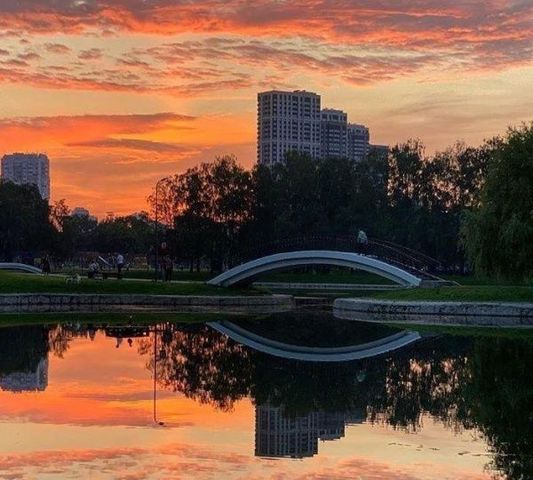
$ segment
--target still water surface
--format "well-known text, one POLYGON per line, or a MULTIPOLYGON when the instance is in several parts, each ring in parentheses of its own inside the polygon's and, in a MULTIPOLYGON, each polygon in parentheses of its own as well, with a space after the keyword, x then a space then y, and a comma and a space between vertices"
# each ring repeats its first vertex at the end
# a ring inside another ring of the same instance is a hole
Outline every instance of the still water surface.
POLYGON ((302 313, 229 320, 256 342, 276 347, 274 355, 246 346, 219 332, 212 323, 175 323, 161 318, 160 323, 138 327, 81 320, 73 323, 0 328, 0 479, 48 479, 81 478, 133 480, 178 478, 283 479, 448 479, 533 478, 533 343, 529 334, 526 338, 452 336, 423 333, 418 340, 376 356, 372 348, 378 345, 386 351, 389 338, 398 339, 398 329, 372 324, 339 320, 323 313, 302 313), (354 361, 303 361, 289 358, 300 351, 334 354, 337 350, 367 352, 371 355, 354 361))

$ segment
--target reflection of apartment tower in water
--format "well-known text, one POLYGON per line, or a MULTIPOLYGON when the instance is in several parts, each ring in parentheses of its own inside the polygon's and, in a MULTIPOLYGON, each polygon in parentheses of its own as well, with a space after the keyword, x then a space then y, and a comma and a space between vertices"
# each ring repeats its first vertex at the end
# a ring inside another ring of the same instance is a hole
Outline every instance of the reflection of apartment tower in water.
POLYGON ((335 440, 345 437, 345 412, 318 412, 318 436, 322 441, 335 440))
POLYGON ((288 152, 295 151, 309 155, 314 158, 319 158, 321 153, 321 117, 320 96, 314 93, 300 90, 291 92, 274 90, 258 93, 258 113, 257 126, 258 132, 257 149, 257 157, 258 163, 270 166, 276 163, 284 161, 288 152))
POLYGON ((50 195, 50 183, 49 160, 47 156, 43 154, 31 154, 16 153, 8 155, 4 155, 1 162, 3 179, 20 185, 25 184, 32 184, 36 185, 43 199, 49 199, 50 195))
POLYGON ((323 109, 321 112, 321 156, 323 159, 330 158, 347 158, 347 114, 341 110, 329 109, 323 109))
POLYGON ((306 415, 293 417, 285 416, 281 407, 274 407, 267 404, 256 406, 255 455, 263 457, 284 457, 299 458, 310 457, 318 453, 318 440, 326 441, 339 439, 345 436, 345 414, 341 412, 311 412, 306 415))
POLYGON ((363 125, 357 124, 348 124, 347 131, 347 155, 350 160, 357 161, 361 161, 365 159, 369 151, 369 129, 363 125))
POLYGON ((266 404, 256 406, 255 455, 263 457, 288 457, 297 458, 310 457, 318 453, 318 435, 317 414, 313 412, 305 416, 289 417, 283 416, 281 407, 274 407, 266 404))
POLYGON ((0 376, 0 389, 13 392, 44 391, 48 385, 48 358, 42 358, 38 364, 35 371, 29 372, 14 372, 6 375, 0 376))

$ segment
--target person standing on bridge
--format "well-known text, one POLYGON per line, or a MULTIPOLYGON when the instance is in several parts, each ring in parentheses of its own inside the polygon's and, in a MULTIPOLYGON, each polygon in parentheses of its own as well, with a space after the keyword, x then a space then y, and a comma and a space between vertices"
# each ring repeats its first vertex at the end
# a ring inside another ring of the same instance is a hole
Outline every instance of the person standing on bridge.
POLYGON ((357 239, 358 253, 362 254, 366 253, 368 242, 368 238, 365 232, 361 229, 358 232, 357 239))

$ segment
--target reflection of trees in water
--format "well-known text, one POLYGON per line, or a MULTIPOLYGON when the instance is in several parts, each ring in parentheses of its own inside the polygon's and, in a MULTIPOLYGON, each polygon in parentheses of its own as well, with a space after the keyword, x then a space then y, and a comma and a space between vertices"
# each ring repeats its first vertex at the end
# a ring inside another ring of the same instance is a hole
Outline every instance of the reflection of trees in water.
MULTIPOLYGON (((159 384, 165 388, 182 393, 187 397, 206 403, 213 404, 223 410, 231 409, 235 401, 249 394, 253 366, 250 361, 250 354, 245 348, 204 325, 177 328, 168 324, 159 328, 162 333, 158 333, 157 374, 159 384)), ((145 338, 139 342, 139 353, 148 356, 147 367, 153 372, 154 366, 153 338, 145 338)))
POLYGON ((471 379, 462 390, 465 404, 469 407, 466 418, 460 418, 464 422, 472 421, 483 433, 494 452, 492 461, 494 469, 505 473, 509 479, 525 480, 533 478, 533 344, 525 341, 502 339, 489 339, 475 343, 469 366, 471 379))
POLYGON ((421 415, 426 412, 443 422, 447 427, 458 429, 471 426, 457 421, 458 416, 465 418, 461 413, 465 407, 462 401, 461 389, 469 377, 467 352, 471 341, 457 338, 451 338, 444 340, 429 340, 414 347, 374 363, 369 375, 369 390, 372 394, 366 396, 368 421, 386 423, 394 427, 415 431, 421 427, 421 415))
MULTIPOLYGON (((163 387, 224 410, 229 410, 235 401, 249 395, 257 405, 269 404, 283 408, 285 415, 294 416, 320 411, 333 413, 360 410, 368 421, 411 431, 420 430, 422 414, 428 413, 449 428, 456 430, 477 428, 484 436, 493 452, 492 466, 511 480, 533 479, 533 346, 530 341, 489 337, 447 337, 429 339, 387 356, 363 361, 337 364, 321 364, 286 360, 255 352, 242 346, 204 325, 167 325, 158 327, 158 380, 163 387)), ((77 337, 94 338, 95 326, 64 325, 55 327, 30 326, 0 329, 0 375, 20 371, 32 371, 49 350, 59 357, 67 356, 68 346, 77 337)), ((147 356, 147 368, 153 369, 153 349, 152 336, 138 341, 139 353, 147 356)))
POLYGON ((48 355, 48 342, 47 331, 41 326, 26 326, 18 327, 4 328, 0 330, 0 376, 10 374, 16 372, 33 372, 41 361, 48 355))
MULTIPOLYGON (((364 411, 368 422, 390 425, 394 428, 415 431, 420 429, 423 414, 428 413, 447 427, 456 431, 477 428, 483 433, 494 452, 493 467, 512 479, 521 480, 533 477, 532 463, 533 441, 533 349, 531 343, 525 341, 488 338, 448 337, 431 339, 388 356, 363 361, 337 364, 321 364, 280 359, 247 349, 205 326, 181 328, 172 327, 171 333, 161 335, 162 354, 158 359, 159 382, 165 387, 225 410, 230 409, 236 400, 249 395, 257 405, 269 404, 282 407, 287 416, 303 415, 314 411, 335 412, 364 411)), ((144 339, 140 353, 148 355, 152 353, 151 339, 144 339)), ((153 369, 150 358, 148 368, 153 369)))
POLYGON ((91 324, 87 325, 83 325, 78 323, 73 324, 58 324, 52 327, 48 327, 48 336, 49 348, 57 358, 64 358, 64 355, 68 350, 72 341, 77 338, 89 338, 94 341, 96 331, 96 327, 91 324))

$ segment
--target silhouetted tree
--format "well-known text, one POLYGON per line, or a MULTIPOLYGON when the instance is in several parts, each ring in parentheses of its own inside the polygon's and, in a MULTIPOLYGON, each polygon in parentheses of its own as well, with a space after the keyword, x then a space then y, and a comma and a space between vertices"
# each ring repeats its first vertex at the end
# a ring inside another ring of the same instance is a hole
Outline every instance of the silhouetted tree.
POLYGON ((497 147, 491 151, 488 165, 487 178, 482 194, 479 208, 466 215, 463 231, 464 244, 469 257, 476 270, 485 274, 518 279, 531 278, 533 274, 533 123, 517 128, 510 128, 506 137, 497 142, 497 147))

